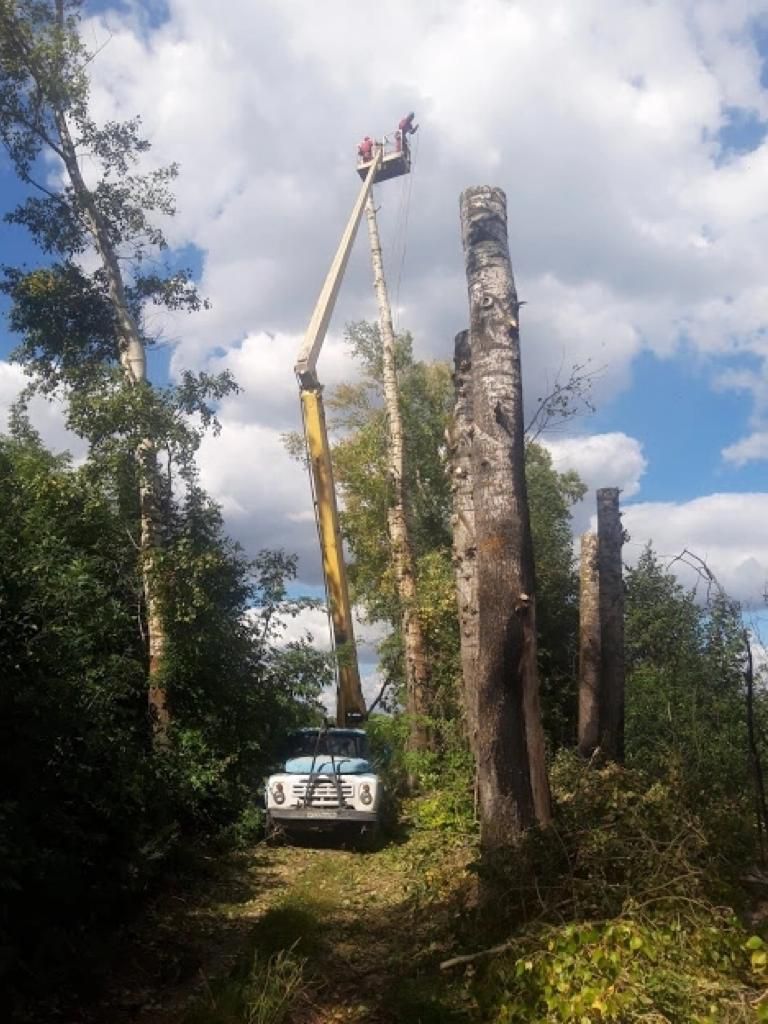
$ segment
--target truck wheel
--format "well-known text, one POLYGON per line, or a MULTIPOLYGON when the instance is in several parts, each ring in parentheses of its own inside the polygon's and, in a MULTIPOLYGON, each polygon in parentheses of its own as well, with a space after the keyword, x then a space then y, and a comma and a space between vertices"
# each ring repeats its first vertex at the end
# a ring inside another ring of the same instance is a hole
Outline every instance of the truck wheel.
POLYGON ((273 846, 278 844, 283 839, 284 835, 282 828, 273 820, 272 816, 268 812, 265 822, 265 842, 269 845, 273 846))
POLYGON ((361 852, 372 852, 378 848, 380 837, 380 831, 378 823, 374 823, 376 824, 363 826, 356 837, 355 845, 361 852))

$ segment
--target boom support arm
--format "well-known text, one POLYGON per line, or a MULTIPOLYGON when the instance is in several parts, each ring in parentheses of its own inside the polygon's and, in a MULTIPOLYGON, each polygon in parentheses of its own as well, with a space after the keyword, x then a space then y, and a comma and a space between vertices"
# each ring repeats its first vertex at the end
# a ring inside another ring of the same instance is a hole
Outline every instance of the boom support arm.
POLYGON ((354 206, 313 312, 294 368, 302 388, 318 388, 319 384, 316 374, 316 365, 327 330, 365 205, 383 158, 383 148, 377 145, 374 158, 354 206))
POLYGON ((349 714, 364 715, 366 710, 360 679, 354 636, 353 620, 342 543, 332 466, 322 396, 322 388, 316 375, 316 366, 364 208, 382 160, 382 148, 378 146, 373 161, 358 196, 317 302, 294 368, 299 381, 305 437, 309 456, 325 580, 333 631, 334 646, 339 656, 337 708, 337 725, 345 726, 349 714))

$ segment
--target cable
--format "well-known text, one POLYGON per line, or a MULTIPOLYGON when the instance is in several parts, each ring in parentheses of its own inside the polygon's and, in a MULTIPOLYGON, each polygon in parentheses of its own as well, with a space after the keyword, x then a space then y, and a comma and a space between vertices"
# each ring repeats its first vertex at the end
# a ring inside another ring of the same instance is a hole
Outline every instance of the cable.
POLYGON ((407 232, 413 186, 420 137, 417 133, 416 142, 412 158, 407 190, 407 199, 405 205, 405 210, 403 230, 403 245, 401 259, 396 280, 395 297, 395 330, 399 333, 399 300, 400 288, 407 251, 407 232))

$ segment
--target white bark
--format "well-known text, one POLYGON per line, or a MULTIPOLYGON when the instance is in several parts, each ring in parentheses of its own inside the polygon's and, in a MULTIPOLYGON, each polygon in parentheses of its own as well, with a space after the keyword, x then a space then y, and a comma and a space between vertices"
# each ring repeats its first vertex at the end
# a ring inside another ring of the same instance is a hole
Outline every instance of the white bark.
POLYGON ((388 530, 394 571, 401 607, 401 624, 404 645, 407 710, 411 719, 410 734, 410 748, 416 750, 426 750, 432 747, 431 731, 427 722, 430 712, 430 668, 422 629, 416 605, 416 584, 413 552, 409 532, 404 483, 405 458, 402 423, 395 363, 395 338, 383 266, 383 262, 373 197, 369 196, 366 207, 374 282, 379 311, 379 327, 382 343, 384 400, 388 426, 388 471, 391 489, 391 503, 388 512, 388 530))
POLYGON ((453 552, 461 642, 462 702, 467 734, 472 752, 477 757, 478 721, 477 694, 475 685, 478 651, 477 564, 471 456, 473 431, 472 420, 472 377, 471 354, 468 331, 462 331, 455 337, 454 364, 455 407, 452 430, 448 438, 451 460, 453 507, 453 552))
MULTIPOLYGON (((136 384, 147 381, 145 345, 126 298, 124 283, 115 248, 110 237, 108 226, 84 179, 65 113, 60 106, 54 105, 54 117, 64 163, 84 223, 92 239, 106 277, 108 293, 117 321, 120 361, 129 382, 136 384)), ((148 664, 149 678, 148 701, 156 742, 160 745, 164 744, 169 723, 169 715, 165 690, 157 681, 166 643, 165 631, 154 576, 158 543, 157 472, 154 442, 148 438, 142 441, 136 454, 139 478, 141 566, 145 598, 148 639, 148 664)), ((59 30, 64 31, 64 12, 61 0, 56 1, 59 30)))

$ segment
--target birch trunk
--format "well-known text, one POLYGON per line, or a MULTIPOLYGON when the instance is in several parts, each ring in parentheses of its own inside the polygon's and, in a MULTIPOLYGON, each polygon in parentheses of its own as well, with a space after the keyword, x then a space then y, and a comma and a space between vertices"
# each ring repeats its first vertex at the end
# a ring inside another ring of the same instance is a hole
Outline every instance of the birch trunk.
POLYGON ((451 461, 453 506, 453 552, 461 642, 462 700, 466 731, 472 753, 477 758, 478 725, 477 694, 475 685, 478 651, 477 569, 471 457, 473 429, 472 424, 472 377, 471 354, 468 331, 462 331, 455 337, 454 372, 455 400, 453 425, 448 440, 451 461))
POLYGON ((599 690, 601 669, 599 588, 598 573, 598 540, 596 534, 588 532, 581 536, 580 557, 579 649, 578 750, 583 757, 590 757, 598 747, 600 740, 600 695, 599 690))
POLYGON ((506 198, 502 190, 482 186, 466 190, 461 196, 461 220, 469 296, 473 431, 471 455, 477 569, 478 643, 475 679, 478 716, 478 778, 482 845, 488 850, 503 848, 535 820, 547 825, 551 812, 539 702, 533 557, 524 463, 524 438, 517 299, 508 248, 506 198))
MULTIPOLYGON (((62 107, 54 104, 54 118, 60 145, 60 153, 84 223, 92 239, 106 278, 109 296, 117 322, 120 363, 129 382, 135 384, 145 382, 147 378, 145 346, 127 301, 124 283, 116 251, 106 223, 82 174, 75 145, 62 107)), ((148 438, 141 442, 136 453, 139 481, 141 567, 145 600, 148 640, 148 701, 156 745, 165 745, 170 720, 165 689, 158 681, 166 642, 165 632, 154 576, 158 543, 157 474, 156 450, 153 441, 148 438)), ((55 0, 59 32, 64 33, 64 9, 62 0, 55 0)))
POLYGON ((388 428, 388 471, 391 490, 391 502, 388 512, 388 530, 394 570, 401 609, 401 626, 404 648, 407 709, 410 719, 409 748, 415 751, 431 750, 434 744, 428 721, 431 710, 431 691, 430 666, 423 633, 416 605, 416 587, 413 551, 409 534, 404 483, 405 458, 402 421, 395 365, 395 338, 384 272, 380 240, 373 197, 369 196, 366 207, 374 282, 379 312, 379 323, 382 345, 384 399, 388 428))
POLYGON ((601 665, 600 694, 600 749, 608 759, 620 762, 624 760, 624 702, 625 680, 624 629, 624 592, 622 562, 623 531, 619 507, 619 488, 605 488, 597 490, 598 553, 601 665))

